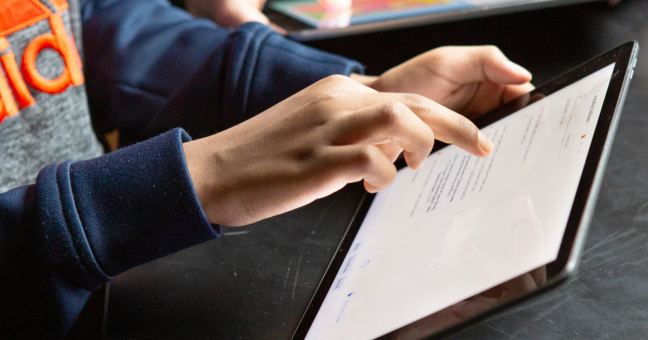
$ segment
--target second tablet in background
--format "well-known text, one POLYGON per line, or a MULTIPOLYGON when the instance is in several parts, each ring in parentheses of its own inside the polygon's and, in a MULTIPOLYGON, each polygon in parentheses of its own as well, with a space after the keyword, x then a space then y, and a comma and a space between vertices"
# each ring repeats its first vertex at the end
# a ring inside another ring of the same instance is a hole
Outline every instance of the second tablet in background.
POLYGON ((269 2, 266 11, 272 22, 286 30, 288 34, 299 40, 305 40, 394 28, 465 19, 488 15, 492 15, 548 7, 596 1, 601 0, 546 0, 542 1, 524 0, 348 0, 341 1, 330 0, 277 0, 269 2))

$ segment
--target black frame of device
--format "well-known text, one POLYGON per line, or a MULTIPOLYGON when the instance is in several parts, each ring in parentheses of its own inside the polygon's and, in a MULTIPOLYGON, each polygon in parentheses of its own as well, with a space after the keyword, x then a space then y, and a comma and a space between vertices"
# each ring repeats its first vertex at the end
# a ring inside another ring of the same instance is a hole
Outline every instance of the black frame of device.
POLYGON ((306 41, 388 30, 432 24, 497 15, 561 6, 604 1, 602 0, 579 0, 527 1, 520 0, 519 2, 494 5, 479 6, 472 8, 467 8, 427 14, 409 16, 400 18, 353 25, 342 28, 334 28, 320 29, 271 8, 271 0, 266 5, 263 11, 268 17, 272 23, 286 30, 289 37, 299 41, 306 41))
MULTIPOLYGON (((544 84, 530 93, 531 98, 538 94, 547 96, 615 62, 616 63, 584 167, 567 224, 557 259, 546 265, 547 273, 547 282, 536 290, 448 328, 426 339, 438 339, 474 324, 503 310, 566 282, 575 273, 577 265, 597 199, 605 168, 629 85, 633 74, 639 47, 637 41, 631 41, 584 63, 544 84)), ((366 193, 363 197, 341 242, 303 317, 293 335, 292 340, 304 339, 308 332, 342 264, 367 213, 375 195, 366 193)), ((488 113, 474 122, 481 129, 500 119, 518 111, 523 96, 488 113)), ((432 153, 446 146, 438 141, 432 153)), ((405 163, 401 163, 398 168, 403 167, 405 163)), ((388 338, 390 333, 382 337, 388 338)))

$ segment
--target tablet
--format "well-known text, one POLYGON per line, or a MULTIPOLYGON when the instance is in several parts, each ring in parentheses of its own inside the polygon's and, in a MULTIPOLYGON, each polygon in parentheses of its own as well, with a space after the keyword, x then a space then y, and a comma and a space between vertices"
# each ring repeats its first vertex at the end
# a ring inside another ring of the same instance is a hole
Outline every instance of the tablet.
POLYGON ((288 35, 294 39, 301 41, 390 29, 399 28, 507 13, 556 6, 598 1, 603 0, 416 0, 331 0, 331 2, 346 4, 336 8, 326 8, 319 4, 317 0, 275 0, 269 2, 264 11, 272 23, 287 31, 288 35))
POLYGON ((478 158, 453 145, 435 149, 420 170, 401 167, 392 186, 378 194, 365 196, 292 339, 320 340, 329 339, 418 339, 443 336, 566 281, 574 275, 596 200, 629 83, 637 60, 638 43, 629 42, 570 71, 531 92, 479 118, 475 123, 494 143, 494 149, 487 158, 478 158))

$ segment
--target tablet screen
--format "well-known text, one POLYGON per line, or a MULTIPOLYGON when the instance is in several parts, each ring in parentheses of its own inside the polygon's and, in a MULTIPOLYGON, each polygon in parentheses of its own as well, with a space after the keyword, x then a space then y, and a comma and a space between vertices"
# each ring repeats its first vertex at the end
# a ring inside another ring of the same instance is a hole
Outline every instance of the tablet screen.
POLYGON ((478 158, 452 145, 430 155, 422 168, 416 171, 409 168, 401 169, 390 187, 376 196, 306 336, 307 340, 352 338, 357 339, 373 339, 449 307, 556 260, 605 96, 615 67, 613 63, 483 128, 482 132, 494 142, 494 151, 486 158, 478 158))
POLYGON ((275 1, 270 3, 270 8, 317 28, 339 28, 348 26, 403 18, 422 15, 447 12, 486 6, 487 7, 498 6, 508 4, 517 4, 529 2, 528 0, 353 0, 351 7, 344 9, 327 9, 315 0, 292 0, 288 1, 275 1))

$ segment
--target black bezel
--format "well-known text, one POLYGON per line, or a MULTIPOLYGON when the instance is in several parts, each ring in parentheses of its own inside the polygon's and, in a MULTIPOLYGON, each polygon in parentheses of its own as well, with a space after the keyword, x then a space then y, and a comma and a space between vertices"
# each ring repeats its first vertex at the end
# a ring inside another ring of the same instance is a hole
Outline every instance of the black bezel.
MULTIPOLYGON (((627 74, 633 71, 639 44, 635 42, 629 42, 590 60, 542 85, 530 93, 531 97, 537 94, 549 95, 615 62, 615 67, 597 124, 569 217, 557 259, 547 265, 547 283, 535 291, 492 309, 431 336, 430 338, 439 338, 491 316, 504 309, 550 289, 566 281, 575 272, 575 264, 580 254, 577 242, 582 242, 585 236, 591 211, 594 205, 607 158, 615 131, 627 86, 626 78, 632 78, 627 74)), ((292 338, 294 340, 305 338, 339 270, 370 207, 375 195, 365 194, 329 266, 292 338)), ((480 129, 498 120, 511 114, 520 108, 517 99, 486 114, 474 122, 480 129)), ((447 145, 437 141, 433 153, 447 145)), ((399 168, 406 165, 399 163, 399 168)))

